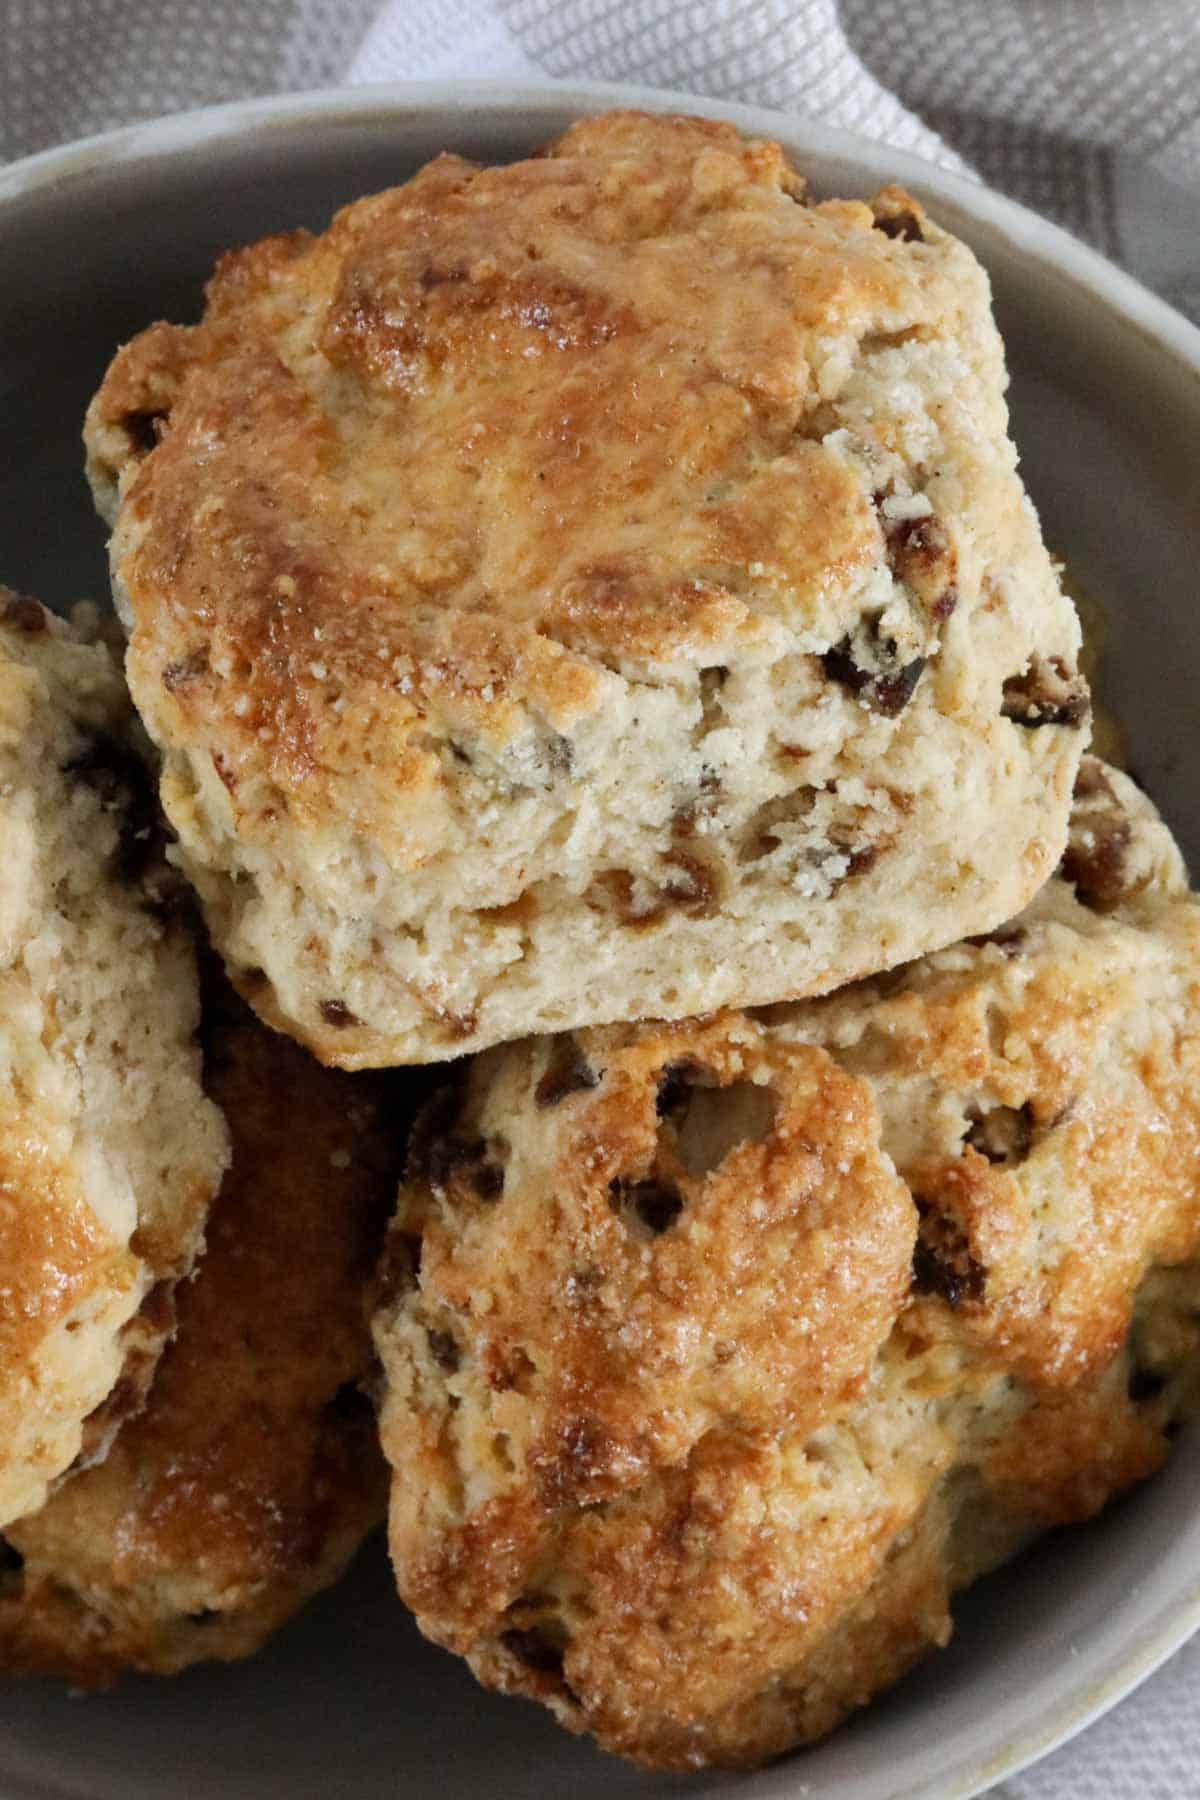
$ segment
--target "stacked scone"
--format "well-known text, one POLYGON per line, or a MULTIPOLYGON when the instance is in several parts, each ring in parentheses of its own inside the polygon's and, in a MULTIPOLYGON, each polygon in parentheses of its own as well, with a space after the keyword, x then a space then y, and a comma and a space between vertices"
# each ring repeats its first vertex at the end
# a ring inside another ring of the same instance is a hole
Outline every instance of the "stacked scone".
POLYGON ((1078 628, 1017 475, 986 277, 905 192, 815 204, 778 147, 701 120, 620 113, 581 123, 538 159, 492 170, 444 155, 404 186, 346 208, 324 234, 273 237, 221 261, 197 326, 156 325, 119 351, 87 416, 89 474, 106 519, 140 743, 110 654, 13 595, 2 627, 13 863, 4 942, 12 1158, 0 1200, 1 1656, 87 1682, 246 1652, 346 1562, 385 1504, 399 1589, 427 1634, 608 1747, 664 1768, 753 1762, 819 1736, 949 1633, 951 1594, 1049 1526, 1083 1519, 1159 1466, 1200 1371, 1200 912, 1167 829, 1130 779, 1090 757, 1078 628), (248 1012, 207 960, 201 1055, 190 899, 248 1012), (156 762, 165 829, 144 785, 139 754, 156 762))

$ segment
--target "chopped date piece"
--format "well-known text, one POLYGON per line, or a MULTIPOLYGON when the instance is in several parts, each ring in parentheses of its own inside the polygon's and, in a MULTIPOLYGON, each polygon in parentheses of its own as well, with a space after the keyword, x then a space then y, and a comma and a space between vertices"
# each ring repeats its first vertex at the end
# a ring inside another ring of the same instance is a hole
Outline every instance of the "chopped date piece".
POLYGON ((895 675, 881 676, 874 680, 869 696, 874 709, 885 716, 894 717, 903 711, 912 697, 926 664, 925 657, 918 657, 902 667, 895 675))
POLYGON ((1045 658, 1035 654, 1026 670, 1007 679, 1003 684, 1002 716, 1027 729, 1050 725, 1078 728, 1090 714, 1090 698, 1085 682, 1060 656, 1045 658))
POLYGON ((322 999, 319 1008, 322 1018, 327 1024, 336 1029, 342 1029, 362 1023, 342 999, 322 999))
POLYGON ((852 659, 850 638, 846 637, 840 643, 824 653, 821 660, 827 676, 855 693, 862 693, 873 710, 886 717, 894 717, 903 711, 912 697, 925 667, 926 658, 918 657, 892 671, 876 673, 860 668, 852 659))
POLYGON ((1079 902, 1097 913, 1110 912, 1127 897, 1128 882, 1126 858, 1132 839, 1132 831, 1128 820, 1117 815, 1088 814, 1081 830, 1073 833, 1061 865, 1063 877, 1074 885, 1079 902))
POLYGON ((912 1280, 915 1291, 921 1294, 941 1297, 952 1310, 956 1310, 966 1301, 977 1302, 984 1297, 986 1272, 971 1254, 965 1236, 954 1221, 935 1211, 928 1202, 916 1195, 920 1224, 912 1260, 912 1280))

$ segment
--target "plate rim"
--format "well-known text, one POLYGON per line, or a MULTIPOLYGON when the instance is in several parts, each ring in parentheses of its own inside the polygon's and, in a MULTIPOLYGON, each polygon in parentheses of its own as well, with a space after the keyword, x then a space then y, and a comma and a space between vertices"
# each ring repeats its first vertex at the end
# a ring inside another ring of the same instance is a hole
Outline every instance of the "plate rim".
POLYGON ((1061 226, 991 188, 915 154, 840 127, 829 126, 802 109, 768 108, 640 84, 547 79, 511 81, 477 77, 457 81, 429 80, 344 85, 236 100, 159 116, 77 139, 0 166, 0 206, 122 164, 193 151, 206 142, 251 131, 285 130, 305 120, 333 125, 424 111, 466 116, 472 112, 513 113, 549 102, 582 112, 605 106, 631 106, 653 111, 685 111, 727 120, 755 135, 770 134, 784 120, 803 130, 815 154, 872 165, 933 192, 1002 232, 1016 247, 1053 266, 1100 297, 1182 361, 1200 382, 1200 328, 1124 269, 1061 226))

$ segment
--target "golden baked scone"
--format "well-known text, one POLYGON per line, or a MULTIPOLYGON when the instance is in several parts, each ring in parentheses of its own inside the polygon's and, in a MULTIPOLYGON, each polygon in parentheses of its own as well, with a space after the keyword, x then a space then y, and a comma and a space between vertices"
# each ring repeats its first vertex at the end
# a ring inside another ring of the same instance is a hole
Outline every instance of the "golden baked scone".
POLYGON ((204 1096, 194 1035, 199 1013, 194 944, 173 904, 153 788, 131 744, 132 713, 119 665, 107 648, 45 611, 36 601, 0 585, 0 817, 5 863, 0 885, 0 1526, 37 1506, 70 1464, 102 1457, 120 1419, 137 1410, 174 1319, 173 1285, 189 1272, 228 1156, 220 1113, 204 1096))
POLYGON ((0 1670, 57 1673, 86 1686, 104 1686, 126 1669, 171 1673, 202 1659, 246 1656, 317 1591, 333 1581, 383 1512, 386 1487, 371 1405, 360 1389, 373 1364, 362 1294, 393 1202, 405 1129, 405 1097, 392 1077, 353 1077, 323 1069, 296 1046, 263 1028, 239 1003, 215 995, 206 1009, 206 1081, 232 1123, 233 1162, 212 1212, 207 1247, 194 1280, 178 1290, 178 1333, 163 1357, 144 1412, 121 1430, 104 1464, 67 1479, 40 1511, 8 1527, 0 1544, 0 1670))
POLYGON ((1167 830, 1127 779, 1087 760, 1063 871, 1010 926, 821 1000, 673 1025, 623 1026, 525 1042, 480 1056, 417 1129, 382 1272, 375 1336, 385 1371, 382 1442, 394 1469, 390 1542, 400 1589, 427 1635, 465 1656, 485 1684, 542 1699, 565 1725, 641 1761, 668 1768, 757 1761, 820 1735, 950 1633, 950 1595, 1046 1526, 1080 1520, 1157 1467, 1200 1368, 1200 913, 1167 830))
POLYGON ((154 325, 117 354, 87 416, 89 475, 112 532, 113 590, 130 632, 134 698, 164 758, 163 798, 212 930, 237 982, 263 1016, 342 1066, 438 1060, 534 1031, 815 994, 996 924, 1025 904, 1057 863, 1089 709, 1076 628, 1017 475, 986 277, 969 252, 900 191, 812 205, 779 147, 706 120, 618 112, 577 124, 542 157, 490 170, 444 155, 403 186, 345 208, 324 234, 270 237, 221 261, 199 326, 154 325))

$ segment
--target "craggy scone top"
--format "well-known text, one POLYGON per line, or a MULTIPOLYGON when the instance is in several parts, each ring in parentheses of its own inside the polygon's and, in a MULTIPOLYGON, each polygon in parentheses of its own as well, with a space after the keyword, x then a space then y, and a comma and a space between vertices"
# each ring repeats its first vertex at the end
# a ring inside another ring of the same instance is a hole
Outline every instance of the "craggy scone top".
MULTIPOLYGON (((714 122, 617 114, 578 124, 544 157, 493 169, 443 154, 404 186, 346 207, 320 238, 301 231, 262 240, 219 264, 200 327, 153 326, 116 357, 89 416, 90 470, 109 518, 124 501, 113 561, 136 630, 136 662, 165 690, 153 705, 181 731, 204 733, 218 711, 227 781, 266 780, 395 827, 395 787, 430 787, 440 742, 460 730, 554 765, 558 735, 605 700, 607 668, 646 663, 718 664, 734 642, 762 642, 779 616, 821 648, 837 643, 858 619, 852 575, 887 555, 887 523, 851 460, 811 439, 805 422, 838 386, 861 337, 936 329, 961 303, 965 254, 924 249, 915 203, 898 196, 809 207, 781 149, 714 122)), ((413 857, 436 846, 436 798, 405 816, 413 857)), ((893 555, 932 567, 940 549, 935 526, 905 534, 893 555)), ((944 612, 955 604, 949 569, 930 600, 944 612)))
MULTIPOLYGON (((821 895, 881 852, 876 770, 900 724, 956 726, 902 782, 944 783, 967 749, 993 772, 1043 757, 1020 904, 1057 854, 1073 761, 1051 768, 1050 731, 1012 751, 1002 722, 1078 726, 1088 707, 1072 663, 1078 636, 1022 493, 1005 427, 1003 356, 976 261, 901 191, 813 205, 780 148, 710 121, 616 112, 577 124, 541 157, 491 169, 445 154, 402 186, 344 208, 325 233, 274 236, 223 258, 199 326, 154 325, 118 353, 88 415, 89 475, 108 519, 116 599, 131 628, 130 685, 165 759, 164 798, 211 914, 235 918, 278 878, 308 903, 283 977, 286 896, 256 941, 216 928, 228 961, 285 983, 318 939, 382 983, 381 953, 337 930, 365 912, 387 954, 391 934, 420 935, 439 908, 459 908, 475 922, 444 956, 396 966, 427 1007, 435 1056, 507 1035, 492 1018, 477 1036, 465 965, 490 982, 519 955, 520 906, 551 909, 565 880, 635 931, 678 913, 701 919, 719 903, 722 860, 762 856, 759 810, 807 785, 834 809, 825 856, 836 868, 795 877, 821 895)), ((325 1057, 410 1061, 387 1024, 376 1043, 368 1006, 335 985, 321 1018, 314 999, 279 998, 278 1014, 325 1057)), ((858 944, 805 973, 816 988, 889 953, 858 944)))
POLYGON ((167 867, 153 790, 133 745, 132 712, 118 662, 105 645, 46 611, 36 600, 0 585, 0 975, 0 1526, 36 1507, 69 1466, 102 1457, 121 1419, 140 1409, 160 1351, 174 1329, 174 1286, 191 1271, 227 1158, 225 1123, 202 1089, 194 1034, 199 1011, 193 939, 174 901, 178 879, 167 867))
POLYGON ((818 1001, 670 1026, 625 1026, 529 1041, 478 1057, 414 1135, 375 1326, 386 1379, 382 1442, 395 1468, 390 1535, 401 1590, 429 1635, 464 1654, 487 1684, 542 1698, 565 1724, 641 1760, 667 1766, 752 1762, 823 1733, 950 1632, 950 1593, 1043 1528, 1084 1518, 1160 1464, 1183 1389, 1200 1371, 1200 913, 1167 830, 1126 778, 1086 760, 1063 871, 1012 925, 818 1001))

